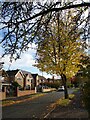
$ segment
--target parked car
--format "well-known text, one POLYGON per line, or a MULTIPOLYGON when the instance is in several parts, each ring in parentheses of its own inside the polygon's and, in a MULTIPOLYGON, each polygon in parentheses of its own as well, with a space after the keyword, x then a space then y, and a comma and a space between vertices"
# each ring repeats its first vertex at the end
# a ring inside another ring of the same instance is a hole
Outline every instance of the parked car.
POLYGON ((64 91, 64 86, 60 86, 57 91, 64 91))
POLYGON ((46 86, 42 86, 43 89, 48 89, 49 87, 45 85, 46 86))

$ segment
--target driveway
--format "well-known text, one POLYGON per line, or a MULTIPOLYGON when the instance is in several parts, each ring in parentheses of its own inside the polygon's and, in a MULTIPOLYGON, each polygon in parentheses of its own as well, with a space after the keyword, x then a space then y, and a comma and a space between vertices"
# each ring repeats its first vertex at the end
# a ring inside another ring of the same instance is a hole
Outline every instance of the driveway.
MULTIPOLYGON (((44 117, 50 110, 49 111, 50 104, 54 103, 54 102, 63 96, 65 94, 62 92, 57 92, 53 91, 55 92, 51 92, 47 94, 44 96, 39 97, 35 99, 21 103, 17 104, 14 104, 10 106, 3 107, 2 110, 2 118, 44 118, 44 117)), ((69 90, 69 93, 72 93, 73 91, 74 90, 69 90)))

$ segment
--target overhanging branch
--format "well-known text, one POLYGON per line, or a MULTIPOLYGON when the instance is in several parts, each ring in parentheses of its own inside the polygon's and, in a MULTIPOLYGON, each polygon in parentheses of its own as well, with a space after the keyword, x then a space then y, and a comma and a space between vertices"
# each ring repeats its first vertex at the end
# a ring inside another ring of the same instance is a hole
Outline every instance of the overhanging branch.
POLYGON ((18 24, 21 23, 31 20, 42 15, 48 14, 50 12, 57 12, 61 10, 61 11, 64 10, 68 9, 82 7, 86 7, 84 6, 90 7, 90 3, 88 2, 84 2, 84 3, 73 5, 65 6, 58 8, 54 8, 43 11, 41 11, 41 12, 36 14, 29 18, 18 22, 18 24))

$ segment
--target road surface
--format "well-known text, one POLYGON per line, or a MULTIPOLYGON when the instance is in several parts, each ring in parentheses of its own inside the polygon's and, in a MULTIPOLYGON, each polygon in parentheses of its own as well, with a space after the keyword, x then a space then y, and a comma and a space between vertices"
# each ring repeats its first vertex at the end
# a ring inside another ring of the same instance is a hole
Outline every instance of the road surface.
MULTIPOLYGON (((32 100, 16 104, 15 104, 8 106, 2 108, 2 119, 5 118, 44 118, 45 115, 48 114, 50 105, 51 104, 53 103, 64 95, 64 92, 59 92, 53 91, 55 92, 51 92, 45 95, 32 100)), ((72 93, 73 90, 69 90, 69 93, 72 93)))

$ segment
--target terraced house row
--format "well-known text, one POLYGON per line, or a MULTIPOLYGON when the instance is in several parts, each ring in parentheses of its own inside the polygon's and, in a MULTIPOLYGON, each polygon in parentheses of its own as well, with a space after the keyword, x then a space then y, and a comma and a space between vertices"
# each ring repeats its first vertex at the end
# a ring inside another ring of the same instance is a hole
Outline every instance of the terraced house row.
POLYGON ((39 87, 40 89, 41 84, 47 82, 48 80, 44 77, 37 74, 33 74, 30 72, 18 69, 14 70, 10 70, 8 71, 2 70, 0 70, 0 100, 5 99, 8 97, 19 96, 27 95, 33 93, 35 93, 38 89, 39 87))
POLYGON ((47 79, 44 77, 37 74, 33 74, 27 71, 23 71, 23 70, 18 69, 16 70, 8 70, 10 71, 1 70, 0 73, 2 77, 0 81, 1 83, 2 81, 2 86, 15 82, 17 82, 20 86, 22 89, 30 89, 31 90, 36 89, 34 88, 42 83, 47 82, 47 79))

